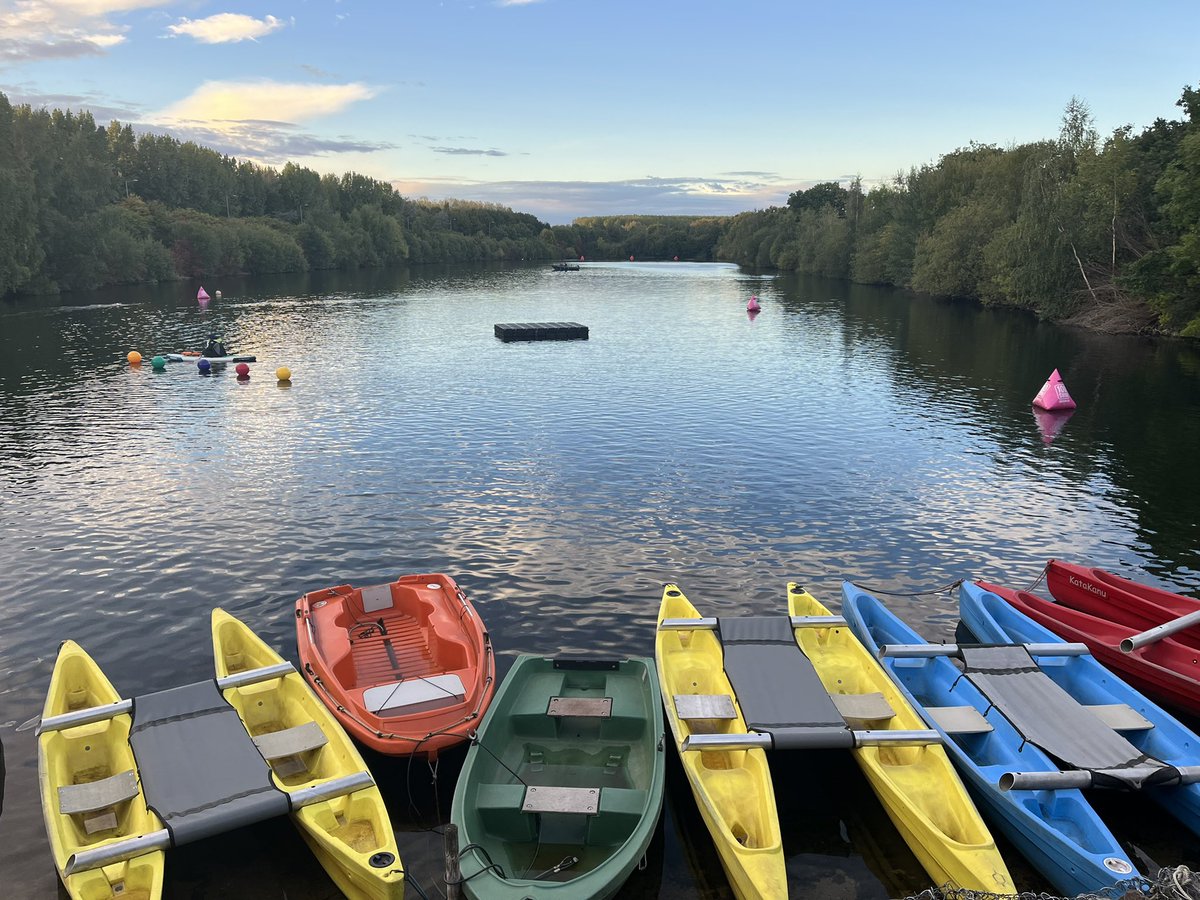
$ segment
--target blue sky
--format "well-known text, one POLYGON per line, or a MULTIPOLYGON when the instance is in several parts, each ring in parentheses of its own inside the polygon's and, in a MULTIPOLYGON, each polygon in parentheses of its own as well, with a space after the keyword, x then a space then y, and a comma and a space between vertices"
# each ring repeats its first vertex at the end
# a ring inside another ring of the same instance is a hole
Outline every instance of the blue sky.
POLYGON ((1158 117, 1179 118, 1175 102, 1185 84, 1200 85, 1200 2, 944 2, 757 0, 486 0, 227 0, 0 0, 0 88, 14 103, 90 109, 101 123, 115 118, 273 166, 292 161, 323 172, 357 171, 393 183, 407 196, 492 201, 558 224, 586 214, 725 214, 783 204, 794 190, 859 175, 870 184, 974 141, 1005 146, 1057 135, 1062 109, 1074 94, 1089 103, 1102 136, 1125 123, 1139 130, 1158 117))

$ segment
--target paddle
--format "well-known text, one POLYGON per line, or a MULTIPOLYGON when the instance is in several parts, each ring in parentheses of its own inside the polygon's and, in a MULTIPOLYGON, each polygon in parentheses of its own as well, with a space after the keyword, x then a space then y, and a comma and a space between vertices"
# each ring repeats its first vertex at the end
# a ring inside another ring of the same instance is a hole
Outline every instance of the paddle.
POLYGON ((1128 653, 1166 637, 1200 623, 1200 610, 1184 615, 1121 641, 1120 646, 1121 652, 1128 653))

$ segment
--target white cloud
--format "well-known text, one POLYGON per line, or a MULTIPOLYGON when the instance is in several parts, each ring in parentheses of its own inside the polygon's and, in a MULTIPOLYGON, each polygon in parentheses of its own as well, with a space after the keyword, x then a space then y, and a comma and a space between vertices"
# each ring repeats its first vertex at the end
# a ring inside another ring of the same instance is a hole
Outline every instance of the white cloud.
POLYGON ((302 122, 339 112, 354 103, 374 97, 379 89, 360 83, 336 84, 287 83, 265 80, 253 81, 213 81, 204 83, 189 96, 162 111, 159 118, 172 121, 204 122, 215 128, 220 122, 249 121, 302 122))
POLYGON ((11 3, 0 3, 0 61, 22 61, 53 58, 67 58, 102 54, 108 49, 125 41, 125 27, 110 20, 116 14, 165 5, 170 0, 17 0, 11 3))
POLYGON ((183 18, 179 24, 167 26, 171 36, 187 35, 200 42, 211 44, 238 42, 246 40, 255 40, 281 28, 288 23, 269 14, 264 19, 256 19, 248 15, 233 13, 221 13, 202 19, 194 20, 183 18))

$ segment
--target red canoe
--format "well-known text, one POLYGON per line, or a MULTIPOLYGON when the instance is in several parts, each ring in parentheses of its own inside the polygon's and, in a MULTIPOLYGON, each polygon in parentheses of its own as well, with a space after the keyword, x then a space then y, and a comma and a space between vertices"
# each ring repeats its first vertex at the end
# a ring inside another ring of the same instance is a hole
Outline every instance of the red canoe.
POLYGON ((1195 715, 1200 715, 1200 655, 1195 648, 1181 643, 1176 636, 1167 637, 1125 654, 1119 649, 1121 641, 1160 623, 1130 625, 1116 620, 1119 611, 1116 606, 1098 615, 1043 598, 1026 591, 1015 590, 980 581, 979 587, 998 595, 1015 608, 1069 642, 1085 643, 1101 663, 1120 675, 1132 686, 1166 703, 1195 715))
POLYGON ((443 574, 406 575, 389 584, 357 588, 346 585, 309 592, 296 603, 298 649, 305 676, 352 737, 375 750, 388 755, 425 755, 432 759, 442 750, 466 740, 490 703, 495 689, 495 664, 490 639, 473 606, 453 579, 443 574))
MULTIPOLYGON (((1047 586, 1052 596, 1061 604, 1129 626, 1139 633, 1187 614, 1200 611, 1200 601, 1126 579, 1100 569, 1050 560, 1046 570, 1047 586)), ((1178 632, 1173 636, 1176 641, 1200 650, 1200 626, 1178 632)))

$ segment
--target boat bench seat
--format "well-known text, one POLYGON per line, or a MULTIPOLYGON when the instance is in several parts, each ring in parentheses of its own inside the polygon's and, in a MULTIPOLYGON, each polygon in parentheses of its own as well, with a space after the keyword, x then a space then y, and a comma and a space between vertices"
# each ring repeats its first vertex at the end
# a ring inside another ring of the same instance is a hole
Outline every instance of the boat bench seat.
POLYGON ((462 680, 458 675, 450 673, 412 678, 373 686, 363 692, 363 705, 366 710, 382 717, 408 715, 464 702, 466 693, 462 680))
POLYGON ((59 810, 64 815, 80 815, 86 834, 91 834, 116 828, 118 823, 114 807, 123 802, 131 800, 139 794, 139 788, 136 773, 132 770, 127 770, 106 778, 86 783, 58 786, 59 810))
POLYGON ((265 760, 272 763, 281 761, 273 766, 273 771, 282 776, 291 776, 307 770, 309 766, 302 760, 302 754, 322 747, 329 741, 318 724, 312 721, 286 729, 253 736, 252 740, 265 760))
POLYGON ((991 732, 993 728, 983 715, 973 706, 936 707, 927 706, 923 708, 937 727, 949 734, 979 734, 991 732))
POLYGON ((1084 706, 1107 725, 1115 731, 1135 731, 1152 729, 1155 725, 1147 719, 1129 705, 1120 703, 1116 704, 1094 705, 1084 706))

